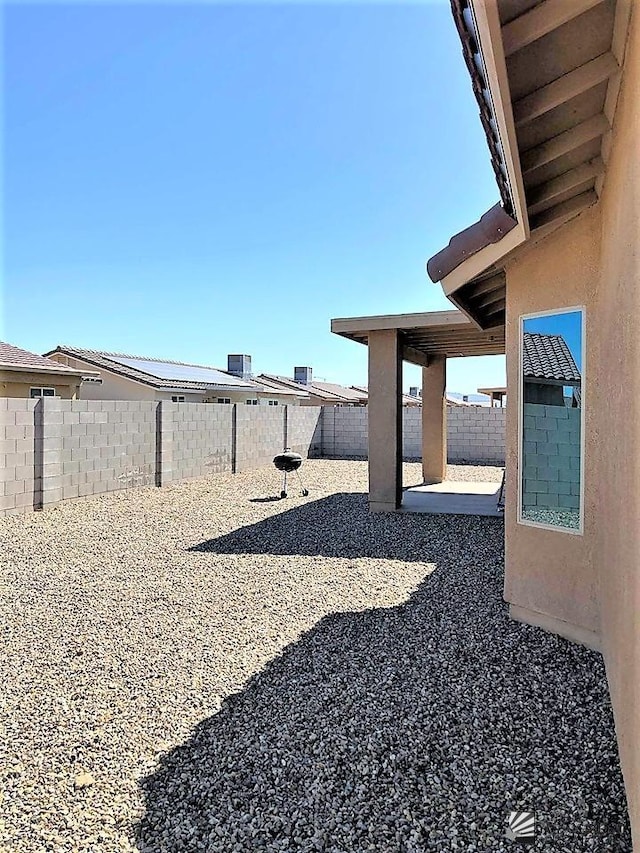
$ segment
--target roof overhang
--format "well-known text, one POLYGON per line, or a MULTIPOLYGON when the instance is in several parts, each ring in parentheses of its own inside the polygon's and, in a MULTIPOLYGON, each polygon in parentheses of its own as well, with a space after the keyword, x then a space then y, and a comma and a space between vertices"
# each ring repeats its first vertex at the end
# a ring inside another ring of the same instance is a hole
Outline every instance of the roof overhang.
POLYGON ((368 345, 370 333, 378 331, 396 331, 400 338, 403 360, 427 368, 434 357, 456 357, 505 354, 504 326, 487 331, 480 329, 459 311, 432 312, 333 319, 331 323, 331 332, 362 344, 368 345))
POLYGON ((70 380, 81 380, 85 377, 93 378, 100 375, 96 372, 72 369, 63 365, 52 362, 51 367, 42 365, 25 365, 6 362, 8 363, 0 363, 0 371, 27 373, 35 374, 40 373, 47 375, 51 374, 62 377, 66 377, 70 380))
POLYGON ((495 303, 507 296, 504 287, 494 289, 491 313, 485 310, 487 278, 503 271, 505 262, 519 253, 520 247, 533 245, 597 202, 603 184, 624 58, 631 0, 451 0, 453 13, 478 104, 502 201, 478 222, 453 237, 448 246, 429 260, 428 271, 432 280, 439 281, 446 296, 483 329, 504 323, 504 312, 495 311, 495 303), (498 221, 503 235, 493 226, 498 221))

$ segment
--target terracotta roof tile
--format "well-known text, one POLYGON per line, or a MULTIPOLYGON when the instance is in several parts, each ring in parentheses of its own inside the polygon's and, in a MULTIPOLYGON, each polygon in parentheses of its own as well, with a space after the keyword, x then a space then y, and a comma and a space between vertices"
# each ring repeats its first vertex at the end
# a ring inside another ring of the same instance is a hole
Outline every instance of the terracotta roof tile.
POLYGON ((5 342, 0 342, 0 367, 9 368, 13 367, 20 368, 31 368, 35 371, 40 371, 45 370, 49 372, 56 372, 62 374, 78 375, 81 372, 58 363, 53 360, 38 354, 28 351, 5 342))
POLYGON ((581 382, 581 375, 563 336, 524 332, 523 337, 523 370, 524 376, 538 379, 563 380, 569 383, 581 382))

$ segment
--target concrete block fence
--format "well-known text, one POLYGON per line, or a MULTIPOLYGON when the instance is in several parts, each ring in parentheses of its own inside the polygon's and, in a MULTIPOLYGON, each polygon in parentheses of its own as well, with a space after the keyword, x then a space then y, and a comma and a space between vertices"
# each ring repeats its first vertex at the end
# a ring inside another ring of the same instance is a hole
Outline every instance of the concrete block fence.
POLYGON ((537 404, 525 404, 523 416, 523 469, 524 479, 522 495, 522 503, 525 508, 534 506, 555 509, 578 509, 580 505, 580 495, 581 409, 537 404))
MULTIPOLYGON (((463 462, 486 463, 503 465, 505 458, 505 408, 457 407, 447 407, 447 437, 448 461, 452 463, 463 462)), ((322 454, 328 457, 366 459, 368 454, 368 411, 366 407, 326 407, 323 412, 322 425, 322 454)), ((403 410, 403 455, 405 459, 420 459, 422 454, 421 409, 408 407, 403 410)))
MULTIPOLYGON (((57 398, 26 399, 0 398, 0 514, 16 514, 51 506, 65 500, 142 486, 161 485, 211 474, 251 470, 271 464, 273 456, 286 445, 305 457, 367 458, 367 407, 255 407, 217 404, 132 401, 70 401, 57 398)), ((504 410, 502 409, 448 408, 449 461, 504 463, 504 410)), ((406 459, 419 459, 421 455, 421 410, 404 409, 403 453, 406 459)))
POLYGON ((447 437, 448 461, 453 463, 466 461, 470 462, 503 465, 505 460, 506 408, 491 408, 451 406, 447 408, 447 437))
POLYGON ((209 474, 248 470, 270 464, 274 455, 289 443, 304 456, 321 454, 321 409, 313 407, 296 410, 292 407, 254 407, 229 405, 134 401, 72 401, 55 398, 28 399, 0 398, 0 515, 18 514, 55 505, 61 501, 141 486, 161 485, 209 474))

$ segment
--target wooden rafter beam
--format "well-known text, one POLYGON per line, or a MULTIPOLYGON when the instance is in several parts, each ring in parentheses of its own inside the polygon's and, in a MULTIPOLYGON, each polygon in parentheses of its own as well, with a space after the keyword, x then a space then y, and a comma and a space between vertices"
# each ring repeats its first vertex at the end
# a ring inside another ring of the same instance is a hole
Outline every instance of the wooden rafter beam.
POLYGON ((537 6, 513 20, 502 28, 503 43, 505 56, 511 55, 585 12, 603 0, 546 0, 537 6))
POLYGON ((469 298, 473 298, 501 289, 505 284, 505 276, 502 272, 474 284, 473 285, 469 284, 468 289, 465 290, 465 295, 469 298))
POLYGON ((473 297, 470 303, 475 310, 487 308, 487 307, 504 299, 505 292, 505 288, 503 285, 500 289, 488 294, 477 300, 473 297))
POLYGON ((515 102, 513 109, 513 113, 516 126, 521 126, 527 123, 601 83, 618 71, 619 67, 615 58, 611 52, 607 52, 590 61, 515 102))
POLYGON ((572 218, 583 210, 597 202, 597 195, 594 190, 589 190, 540 213, 531 219, 531 230, 533 233, 537 229, 551 224, 560 219, 567 221, 572 218))
POLYGON ((506 310, 506 299, 504 298, 499 301, 488 307, 488 308, 484 313, 485 317, 490 317, 506 310))
POLYGON ((554 199, 596 177, 604 172, 604 163, 599 156, 543 184, 531 189, 528 193, 528 208, 529 216, 532 216, 551 206, 554 199))
POLYGON ((598 114, 561 133, 549 140, 521 154, 521 164, 524 175, 570 152, 592 140, 601 137, 610 129, 609 123, 603 114, 598 114))
POLYGON ((402 360, 415 364, 422 367, 428 367, 430 363, 428 355, 424 352, 413 347, 403 343, 402 348, 402 360))

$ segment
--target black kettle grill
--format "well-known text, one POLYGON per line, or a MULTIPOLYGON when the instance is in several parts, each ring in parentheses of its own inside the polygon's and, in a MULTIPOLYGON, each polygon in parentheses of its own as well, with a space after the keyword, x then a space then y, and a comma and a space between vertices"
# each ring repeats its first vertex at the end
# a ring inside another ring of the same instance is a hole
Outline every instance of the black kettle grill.
POLYGON ((299 474, 299 469, 302 465, 303 459, 301 455, 290 450, 290 448, 285 448, 284 452, 279 454, 274 457, 273 462, 277 470, 283 472, 283 484, 280 497, 287 498, 287 478, 288 474, 295 472, 298 478, 301 489, 301 493, 303 497, 308 496, 309 492, 304 486, 299 474))

